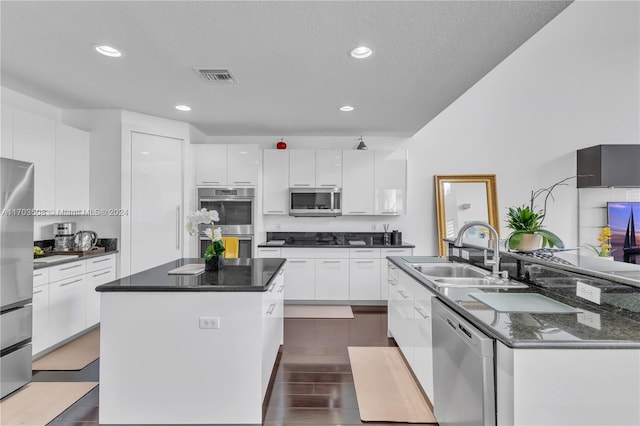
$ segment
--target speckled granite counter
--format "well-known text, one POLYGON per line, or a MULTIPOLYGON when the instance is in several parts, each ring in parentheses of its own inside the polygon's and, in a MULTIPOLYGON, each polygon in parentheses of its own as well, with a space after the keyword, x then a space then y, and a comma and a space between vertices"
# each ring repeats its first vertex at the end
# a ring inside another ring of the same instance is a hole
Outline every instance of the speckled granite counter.
MULTIPOLYGON (((410 266, 410 262, 423 263, 425 258, 393 257, 390 261, 430 290, 441 300, 488 335, 513 348, 640 348, 640 288, 598 279, 591 279, 587 276, 534 263, 520 266, 522 279, 517 276, 515 268, 511 275, 528 284, 528 288, 497 289, 479 288, 437 288, 426 278, 410 266), (501 312, 478 300, 474 295, 487 293, 512 294, 532 293, 542 295, 576 309, 574 313, 561 313, 501 312), (601 290, 601 303, 597 304, 576 296, 576 286, 578 281, 597 287, 601 290)), ((479 258, 472 254, 468 262, 480 267, 481 261, 473 262, 479 258)), ((442 262, 446 260, 434 257, 432 261, 442 262)))
POLYGON ((195 292, 199 291, 210 292, 262 292, 268 288, 273 278, 285 264, 286 260, 277 258, 231 259, 224 259, 224 270, 216 272, 206 272, 196 275, 169 275, 168 272, 174 269, 185 265, 205 262, 200 258, 184 258, 161 265, 153 268, 97 287, 95 291, 102 292, 178 292, 182 291, 195 292))

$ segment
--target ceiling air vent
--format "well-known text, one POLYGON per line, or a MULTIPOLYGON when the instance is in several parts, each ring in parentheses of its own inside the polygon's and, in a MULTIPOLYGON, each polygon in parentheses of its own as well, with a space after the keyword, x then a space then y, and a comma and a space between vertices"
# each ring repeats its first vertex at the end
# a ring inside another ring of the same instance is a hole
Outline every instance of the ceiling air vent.
POLYGON ((235 78, 229 70, 221 69, 213 69, 195 68, 196 72, 200 75, 201 79, 208 83, 232 84, 236 83, 235 78))

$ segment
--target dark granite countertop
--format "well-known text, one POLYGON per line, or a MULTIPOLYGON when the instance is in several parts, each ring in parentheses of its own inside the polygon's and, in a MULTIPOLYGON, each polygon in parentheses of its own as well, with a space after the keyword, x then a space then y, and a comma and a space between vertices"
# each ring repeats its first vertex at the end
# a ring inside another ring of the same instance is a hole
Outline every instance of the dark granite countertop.
POLYGON ((102 252, 90 253, 74 256, 67 256, 66 258, 51 262, 46 262, 38 261, 39 258, 34 258, 33 267, 34 270, 40 269, 63 264, 69 263, 77 261, 85 260, 89 258, 102 257, 100 256, 110 255, 118 253, 118 250, 109 250, 102 252))
POLYGON ((285 264, 286 259, 273 258, 225 259, 223 271, 214 272, 204 272, 198 275, 169 275, 168 272, 174 269, 185 265, 198 263, 203 264, 204 260, 200 258, 183 258, 114 281, 97 287, 95 291, 102 292, 176 292, 180 291, 231 292, 263 292, 270 286, 272 279, 285 264))
POLYGON ((355 249, 362 248, 383 248, 387 249, 400 248, 415 248, 415 246, 409 243, 405 243, 398 245, 368 244, 361 245, 341 244, 332 243, 332 244, 317 242, 303 242, 285 243, 277 245, 271 244, 268 242, 264 242, 257 245, 261 248, 351 248, 355 249))
POLYGON ((422 263, 426 261, 441 262, 448 260, 434 257, 430 260, 423 257, 389 257, 391 261, 432 292, 448 306, 490 336, 513 348, 614 349, 629 348, 640 349, 640 304, 636 306, 634 301, 640 302, 640 288, 616 284, 607 281, 599 282, 589 282, 590 285, 601 286, 602 296, 601 306, 575 296, 576 277, 555 279, 536 280, 539 284, 527 281, 529 288, 494 289, 478 288, 444 288, 438 289, 414 269, 409 266, 408 262, 422 263), (561 313, 501 312, 473 297, 487 293, 514 294, 530 293, 542 295, 576 309, 577 312, 561 313))

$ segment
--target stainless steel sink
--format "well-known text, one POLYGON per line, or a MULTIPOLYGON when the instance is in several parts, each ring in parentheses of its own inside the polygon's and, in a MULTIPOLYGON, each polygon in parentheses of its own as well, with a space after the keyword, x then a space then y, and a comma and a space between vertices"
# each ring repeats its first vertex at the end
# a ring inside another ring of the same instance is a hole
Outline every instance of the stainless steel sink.
POLYGON ((436 287, 470 287, 493 288, 529 288, 526 284, 521 283, 507 279, 498 278, 496 277, 486 276, 481 278, 475 277, 459 277, 439 278, 431 280, 436 287))
POLYGON ((414 269, 424 275, 431 277, 454 277, 477 278, 486 277, 490 272, 466 264, 444 263, 439 264, 410 264, 414 269))

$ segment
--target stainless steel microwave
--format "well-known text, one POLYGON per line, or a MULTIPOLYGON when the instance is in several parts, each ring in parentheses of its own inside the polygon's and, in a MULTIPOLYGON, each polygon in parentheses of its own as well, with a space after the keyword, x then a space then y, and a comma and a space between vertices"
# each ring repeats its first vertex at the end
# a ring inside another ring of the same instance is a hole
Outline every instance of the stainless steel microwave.
POLYGON ((290 188, 289 193, 289 198, 290 202, 289 209, 289 215, 294 216, 320 217, 323 216, 339 216, 342 214, 341 205, 341 188, 290 188))

